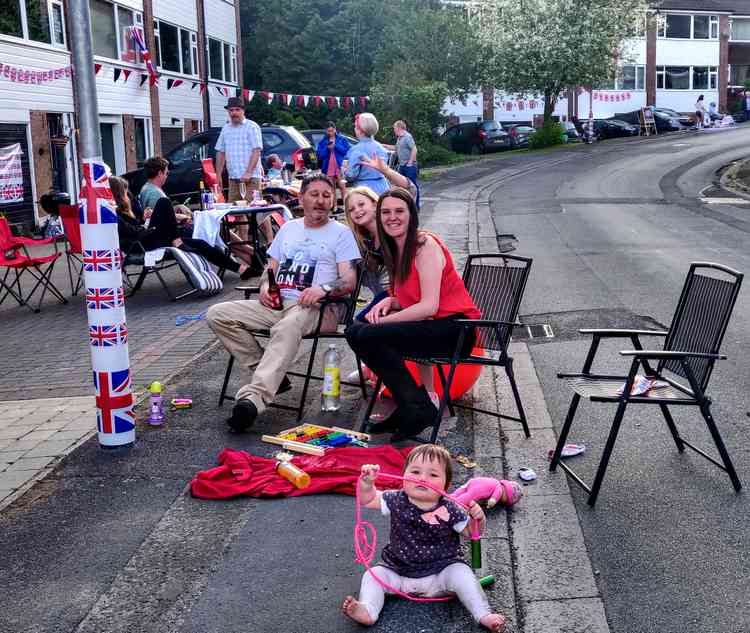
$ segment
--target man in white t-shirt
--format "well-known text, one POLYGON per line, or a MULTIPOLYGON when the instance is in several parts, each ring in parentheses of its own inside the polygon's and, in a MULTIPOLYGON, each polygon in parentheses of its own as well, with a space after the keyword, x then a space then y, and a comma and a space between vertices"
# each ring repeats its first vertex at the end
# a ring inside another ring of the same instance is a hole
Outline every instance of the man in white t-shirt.
MULTIPOLYGON (((225 302, 210 307, 207 316, 208 324, 227 349, 238 361, 242 368, 254 369, 251 380, 238 390, 231 418, 227 422, 234 431, 246 431, 274 399, 275 395, 292 388, 285 374, 297 353, 303 336, 315 330, 320 314, 320 301, 329 296, 342 296, 351 293, 356 283, 356 266, 360 253, 352 231, 346 226, 330 219, 329 215, 335 200, 333 183, 326 175, 316 174, 305 179, 302 184, 300 198, 304 213, 303 218, 286 222, 280 229, 268 250, 268 268, 273 271, 283 299, 283 310, 275 310, 268 289, 267 273, 262 278, 259 300, 225 302), (267 328, 272 334, 264 350, 249 333, 267 328)), ((330 306, 324 315, 323 330, 335 330, 339 314, 330 306)))

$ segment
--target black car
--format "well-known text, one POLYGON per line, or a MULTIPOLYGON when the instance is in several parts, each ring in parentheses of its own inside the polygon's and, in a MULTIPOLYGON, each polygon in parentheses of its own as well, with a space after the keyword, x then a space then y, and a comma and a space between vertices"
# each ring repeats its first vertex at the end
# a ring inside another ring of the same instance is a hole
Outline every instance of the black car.
POLYGON ((455 152, 478 154, 496 150, 508 149, 511 145, 509 135, 498 122, 492 121, 462 123, 448 128, 440 138, 440 143, 455 152))
MULTIPOLYGON (((677 131, 685 129, 677 117, 671 116, 659 110, 654 110, 654 121, 658 132, 666 132, 677 131)), ((640 127, 640 110, 634 111, 622 114, 615 114, 615 118, 622 120, 626 122, 640 127)))
MULTIPOLYGON (((165 193, 175 202, 182 202, 189 198, 195 203, 198 199, 199 184, 203 177, 202 159, 215 159, 215 147, 221 128, 217 127, 194 135, 167 153, 165 157, 169 162, 169 176, 164 186, 165 193)), ((263 125, 261 129, 263 144, 262 158, 264 166, 267 166, 266 159, 271 154, 278 154, 283 162, 294 164, 296 156, 309 169, 314 169, 318 166, 314 150, 306 138, 294 127, 263 125)), ((130 190, 137 195, 146 180, 142 169, 138 169, 122 175, 128 182, 130 190)))
POLYGON ((511 125, 506 128, 510 139, 510 147, 516 149, 514 148, 528 147, 529 143, 529 138, 536 130, 532 126, 520 124, 515 125, 511 125))
POLYGON ((659 107, 655 107, 655 112, 659 112, 668 117, 674 118, 678 120, 684 127, 694 127, 695 125, 694 117, 689 115, 683 114, 674 110, 667 108, 659 107))
MULTIPOLYGON (((600 119, 593 121, 594 136, 599 140, 613 138, 633 136, 638 136, 640 131, 640 127, 618 119, 600 119)), ((583 122, 584 128, 587 122, 583 122)))

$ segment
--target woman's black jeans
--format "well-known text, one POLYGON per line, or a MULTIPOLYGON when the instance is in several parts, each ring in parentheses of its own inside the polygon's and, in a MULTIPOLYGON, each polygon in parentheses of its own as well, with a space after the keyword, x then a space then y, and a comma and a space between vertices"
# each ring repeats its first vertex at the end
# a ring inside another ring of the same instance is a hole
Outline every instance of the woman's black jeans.
MULTIPOLYGON (((425 388, 418 386, 404 364, 404 358, 427 359, 433 356, 452 357, 463 327, 455 320, 466 318, 462 313, 441 319, 380 324, 354 322, 346 329, 346 338, 351 348, 361 359, 382 381, 389 390, 400 409, 412 411, 417 417, 422 417, 425 412, 435 414, 425 388)), ((474 332, 468 332, 462 350, 462 357, 467 356, 473 347, 475 338, 474 332)))

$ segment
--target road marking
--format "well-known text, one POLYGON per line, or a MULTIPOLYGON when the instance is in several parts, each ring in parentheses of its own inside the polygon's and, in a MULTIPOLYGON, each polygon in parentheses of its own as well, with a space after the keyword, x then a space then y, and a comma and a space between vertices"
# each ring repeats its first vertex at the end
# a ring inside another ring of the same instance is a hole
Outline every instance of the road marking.
POLYGON ((740 198, 736 198, 724 197, 718 198, 701 197, 700 199, 702 203, 709 204, 716 204, 745 205, 750 204, 750 200, 740 198))

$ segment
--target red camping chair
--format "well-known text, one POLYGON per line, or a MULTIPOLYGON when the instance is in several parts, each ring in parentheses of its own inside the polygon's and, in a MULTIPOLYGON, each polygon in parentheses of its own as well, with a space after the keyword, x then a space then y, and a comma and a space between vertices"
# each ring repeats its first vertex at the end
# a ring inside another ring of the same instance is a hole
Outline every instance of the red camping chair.
POLYGON ((35 312, 40 312, 41 304, 48 289, 63 304, 67 303, 67 299, 62 295, 51 280, 51 276, 56 261, 63 254, 57 251, 56 238, 51 238, 39 240, 14 236, 6 218, 0 216, 0 252, 3 256, 0 260, 0 266, 6 268, 0 291, 5 290, 2 300, 9 296, 13 296, 20 305, 25 305, 35 312), (55 243, 55 253, 43 256, 31 256, 27 247, 49 245, 55 243), (37 281, 29 292, 24 298, 20 279, 26 271, 37 281), (32 308, 28 302, 41 286, 42 292, 36 308, 32 308), (12 269, 15 274, 15 279, 10 285, 6 283, 12 269))
POLYGON ((209 159, 202 160, 203 174, 204 185, 213 192, 214 198, 214 202, 221 203, 225 202, 225 198, 223 193, 223 189, 220 183, 214 167, 213 161, 209 159))
POLYGON ((84 266, 79 214, 79 205, 59 205, 59 212, 62 221, 65 237, 67 241, 66 256, 72 296, 76 296, 83 284, 83 266, 84 266), (75 285, 74 282, 74 271, 75 273, 75 285))

